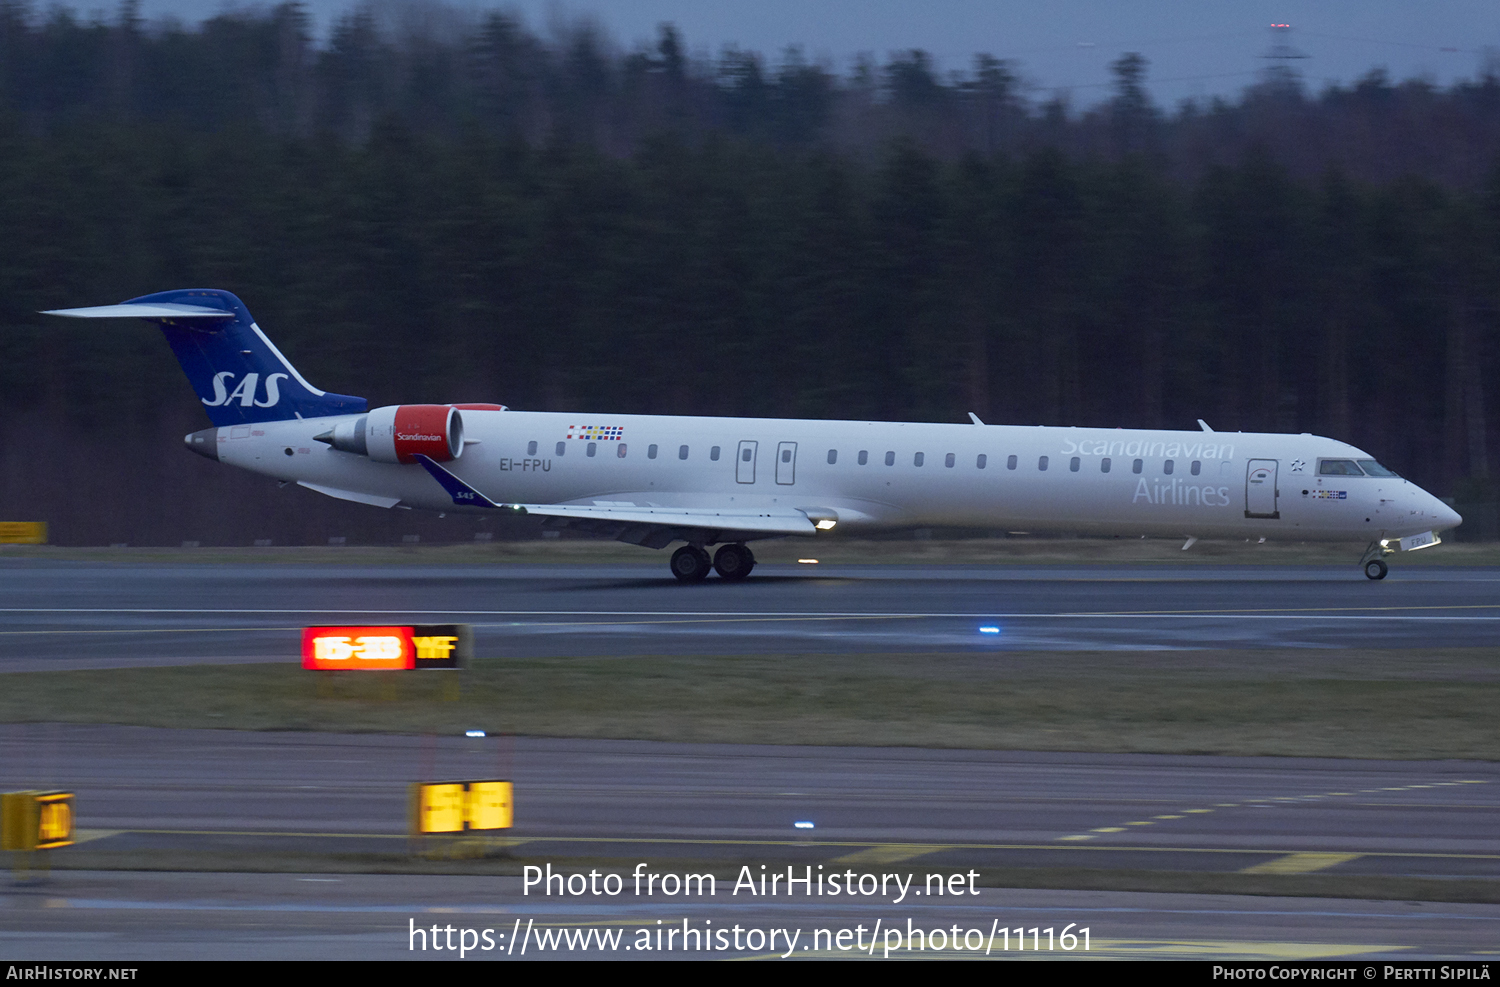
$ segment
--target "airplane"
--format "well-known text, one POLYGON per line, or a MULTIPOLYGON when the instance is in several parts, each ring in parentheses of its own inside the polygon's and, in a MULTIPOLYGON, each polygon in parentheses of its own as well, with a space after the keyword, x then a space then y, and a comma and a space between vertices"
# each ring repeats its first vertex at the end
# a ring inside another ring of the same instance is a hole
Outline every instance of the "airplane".
POLYGON ((713 570, 725 581, 743 580, 756 565, 750 541, 830 532, 951 526, 1186 538, 1184 550, 1202 537, 1367 542, 1360 564, 1372 581, 1386 577, 1385 554, 1437 546, 1440 532, 1463 521, 1448 505, 1347 443, 1309 434, 1216 432, 1200 419, 1200 431, 987 425, 971 412, 969 424, 766 419, 514 411, 497 404, 414 404, 369 409, 365 398, 317 390, 278 350, 234 294, 218 289, 182 289, 140 296, 112 306, 52 310, 43 314, 85 318, 139 318, 160 326, 214 426, 184 437, 192 452, 339 499, 379 507, 532 515, 549 528, 573 529, 655 549, 683 541, 669 562, 681 582, 699 582, 713 570))

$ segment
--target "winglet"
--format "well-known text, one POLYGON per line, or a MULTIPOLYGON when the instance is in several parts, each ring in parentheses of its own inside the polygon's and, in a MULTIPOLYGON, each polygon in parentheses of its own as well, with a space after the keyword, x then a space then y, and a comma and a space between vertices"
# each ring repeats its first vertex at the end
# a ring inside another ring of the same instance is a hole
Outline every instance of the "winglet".
POLYGON ((981 421, 979 417, 973 412, 968 412, 969 416, 973 424, 983 426, 985 423, 981 421))
POLYGON ((1196 420, 1204 432, 1211 432, 1215 431, 1201 418, 1196 420))
POLYGON ((525 514, 525 508, 518 505, 507 505, 494 502, 424 454, 415 454, 414 459, 427 470, 450 495, 456 506, 481 506, 493 509, 509 509, 525 514))

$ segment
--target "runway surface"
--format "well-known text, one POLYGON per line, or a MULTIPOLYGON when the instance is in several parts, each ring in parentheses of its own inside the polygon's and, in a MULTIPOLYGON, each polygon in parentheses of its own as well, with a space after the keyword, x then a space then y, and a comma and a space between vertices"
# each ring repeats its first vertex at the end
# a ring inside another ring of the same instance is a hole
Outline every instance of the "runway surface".
POLYGON ((734 899, 725 885, 716 894, 651 900, 625 891, 618 900, 545 900, 522 894, 521 878, 314 874, 152 874, 117 872, 59 872, 50 887, 0 892, 0 953, 12 961, 190 959, 233 960, 442 960, 782 958, 977 958, 1267 960, 1287 965, 1299 960, 1339 960, 1362 965, 1385 960, 1494 960, 1500 913, 1494 906, 1295 898, 980 888, 977 896, 852 902, 734 899), (433 951, 433 925, 443 932, 444 951, 433 951), (473 947, 460 957, 464 930, 471 930, 473 947), (1065 932, 1075 936, 1070 952, 1063 949, 1065 932), (601 937, 619 937, 601 949, 601 937), (699 938, 681 937, 684 926, 699 938))
MULTIPOLYGON (((85 842, 71 852, 162 860, 264 855, 285 860, 404 854, 407 784, 413 780, 504 776, 517 781, 518 823, 507 839, 517 862, 651 861, 654 868, 800 868, 923 876, 1014 869, 1290 875, 1452 882, 1500 877, 1500 768, 1493 764, 666 744, 641 742, 247 733, 39 724, 0 726, 0 785, 75 790, 85 842)), ((0 560, 0 671, 295 660, 303 625, 348 622, 472 622, 481 657, 747 653, 1460 646, 1492 644, 1500 615, 1500 570, 1399 566, 1380 584, 1349 568, 1232 566, 761 566, 747 583, 680 586, 657 565, 332 566, 324 565, 121 565, 0 560)), ((0 892, 0 953, 10 958, 253 957, 407 958, 408 921, 454 922, 516 934, 518 918, 541 930, 656 927, 656 921, 837 929, 896 922, 969 929, 1090 927, 1100 955, 1274 958, 1490 957, 1500 930, 1500 906, 984 889, 970 898, 796 900, 546 900, 523 895, 515 878, 56 871, 51 885, 0 892)), ((723 955, 766 955, 750 945, 723 955)), ((832 945, 806 955, 844 955, 832 945)))
POLYGON ((325 565, 121 565, 0 560, 0 671, 297 659, 301 626, 345 622, 468 622, 475 626, 477 652, 481 657, 677 653, 1163 649, 1201 648, 1482 646, 1493 643, 1500 628, 1500 571, 1493 568, 1394 567, 1386 581, 1370 582, 1355 567, 1169 566, 760 566, 745 583, 678 585, 660 565, 329 566, 325 565))
MULTIPOLYGON (((413 780, 504 775, 516 781, 517 821, 510 850, 522 863, 649 860, 658 874, 737 868, 887 875, 963 874, 976 867, 1405 876, 1455 880, 1500 876, 1500 768, 1489 764, 666 744, 644 742, 276 734, 43 724, 0 727, 0 783, 6 787, 59 786, 74 791, 88 853, 403 854, 407 783, 413 780)), ((1114 949, 1222 956, 1436 955, 1477 957, 1500 938, 1500 906, 1208 899, 980 889, 980 894, 799 898, 719 894, 686 905, 680 896, 520 896, 515 880, 490 879, 185 875, 152 877, 58 872, 51 888, 6 892, 0 939, 7 956, 130 956, 135 946, 172 938, 183 957, 218 942, 232 954, 298 956, 298 949, 364 958, 402 955, 406 917, 455 913, 492 925, 519 917, 545 923, 692 921, 798 924, 915 920, 972 926, 1084 923, 1114 949)))

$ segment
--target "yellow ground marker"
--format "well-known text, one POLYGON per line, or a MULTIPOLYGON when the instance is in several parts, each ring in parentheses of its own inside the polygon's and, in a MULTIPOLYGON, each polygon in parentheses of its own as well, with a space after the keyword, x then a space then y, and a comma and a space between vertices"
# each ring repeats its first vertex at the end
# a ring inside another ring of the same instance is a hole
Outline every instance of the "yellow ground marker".
POLYGON ((1097 828, 1091 831, 1098 833, 1113 833, 1125 831, 1123 827, 1103 827, 1101 828, 1097 828))
POLYGON ((1360 853, 1335 853, 1302 852, 1291 854, 1240 870, 1245 874, 1269 874, 1284 875, 1309 873, 1325 869, 1361 857, 1360 853))
POLYGON ((1213 809, 1197 808, 1193 809, 1189 809, 1183 810, 1183 812, 1195 814, 1210 813, 1214 811, 1213 809))
POLYGON ((1148 826, 1155 824, 1151 821, 1132 821, 1125 824, 1128 826, 1148 826))
POLYGON ((1184 818, 1180 815, 1159 815, 1152 818, 1160 820, 1170 820, 1184 818))
POLYGON ((952 845, 894 844, 874 846, 835 858, 829 862, 839 864, 880 865, 900 862, 938 851, 953 849, 952 845))
POLYGON ((1079 841, 1088 840, 1096 838, 1093 834, 1076 834, 1057 838, 1061 841, 1079 841))

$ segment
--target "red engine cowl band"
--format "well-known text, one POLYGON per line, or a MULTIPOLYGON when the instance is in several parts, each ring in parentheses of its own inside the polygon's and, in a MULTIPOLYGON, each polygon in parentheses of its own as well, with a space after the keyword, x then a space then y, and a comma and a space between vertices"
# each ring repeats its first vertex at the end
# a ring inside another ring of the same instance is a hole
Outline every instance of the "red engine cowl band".
POLYGON ((463 422, 459 411, 448 405, 405 405, 380 408, 369 413, 365 433, 368 455, 373 460, 391 463, 413 463, 415 454, 423 454, 438 462, 445 462, 459 458, 463 449, 463 422))

